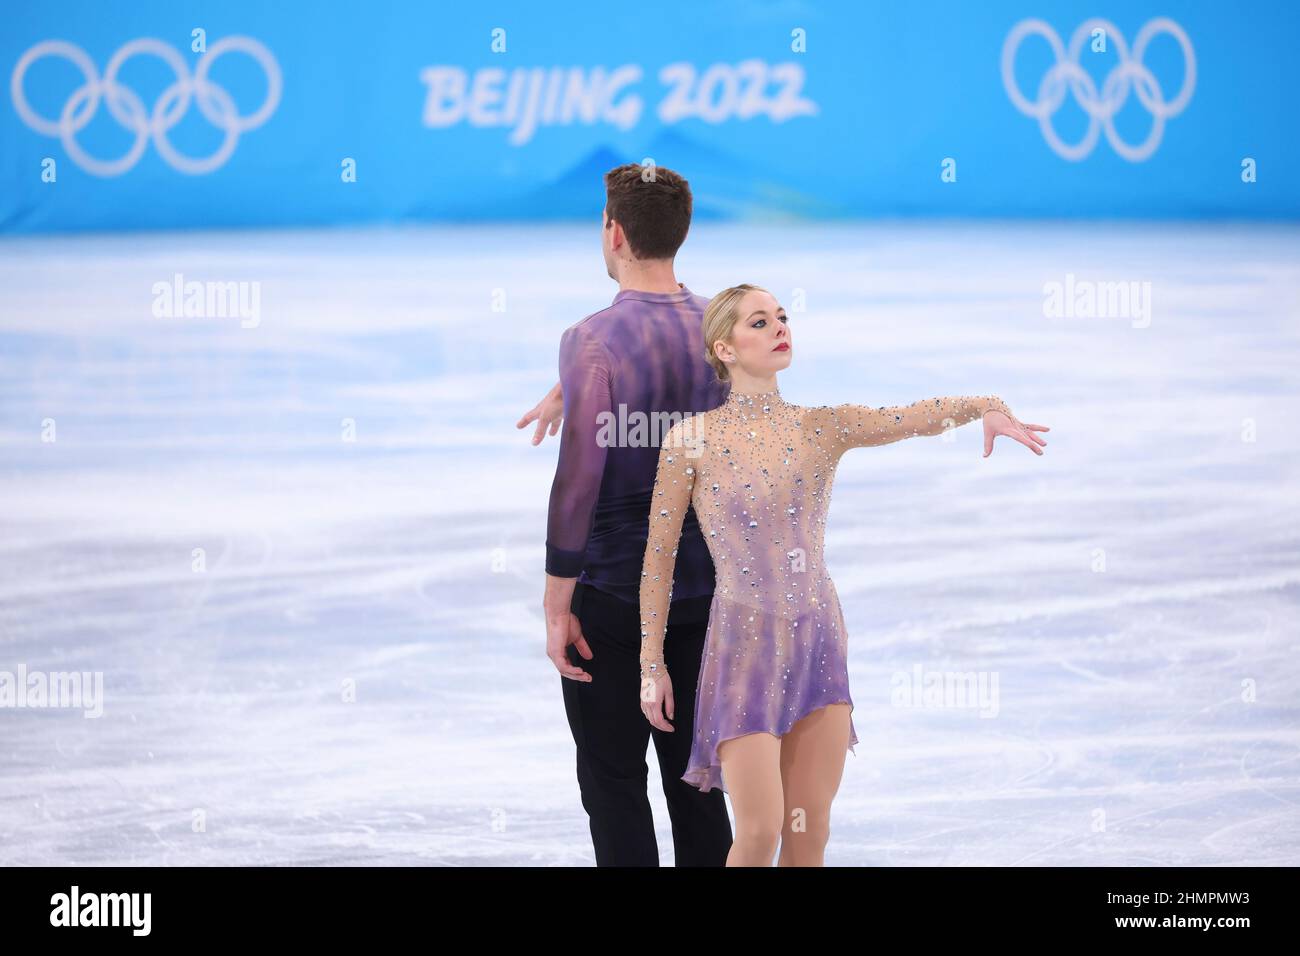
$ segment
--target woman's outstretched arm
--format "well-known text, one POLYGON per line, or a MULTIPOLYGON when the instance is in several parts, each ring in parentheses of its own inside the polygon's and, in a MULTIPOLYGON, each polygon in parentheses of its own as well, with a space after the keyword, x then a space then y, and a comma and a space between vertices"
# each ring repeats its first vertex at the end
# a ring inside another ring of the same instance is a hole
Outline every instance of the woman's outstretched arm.
POLYGON ((995 412, 1006 416, 1005 422, 995 415, 994 434, 1007 434, 1041 454, 1036 446, 1045 443, 1026 429, 1048 430, 1041 426, 1026 426, 1019 421, 1006 403, 996 395, 982 396, 948 396, 925 399, 908 405, 873 407, 854 404, 821 407, 811 421, 814 427, 822 429, 820 434, 837 452, 856 447, 884 444, 915 436, 934 436, 995 412))

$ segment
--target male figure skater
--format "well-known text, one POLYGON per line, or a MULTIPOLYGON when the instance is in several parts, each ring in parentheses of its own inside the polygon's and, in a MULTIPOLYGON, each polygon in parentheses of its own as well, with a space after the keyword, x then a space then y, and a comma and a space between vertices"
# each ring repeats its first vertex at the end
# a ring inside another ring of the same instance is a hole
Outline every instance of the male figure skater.
POLYGON ((647 741, 653 738, 669 811, 677 866, 724 866, 733 835, 721 789, 703 793, 681 780, 691 749, 697 683, 714 584, 714 569, 693 510, 686 515, 677 557, 665 644, 665 662, 673 678, 677 708, 671 733, 652 728, 639 707, 641 633, 639 587, 661 439, 675 421, 719 406, 729 393, 704 357, 701 323, 707 301, 676 281, 673 260, 689 229, 693 200, 687 181, 670 169, 627 164, 607 172, 602 244, 607 271, 620 287, 611 305, 566 329, 560 343, 560 382, 516 427, 538 420, 534 444, 563 424, 558 462, 549 502, 544 603, 548 655, 562 676, 563 700, 577 750, 577 773, 583 805, 588 814, 597 865, 658 866, 659 859, 647 789, 647 741))

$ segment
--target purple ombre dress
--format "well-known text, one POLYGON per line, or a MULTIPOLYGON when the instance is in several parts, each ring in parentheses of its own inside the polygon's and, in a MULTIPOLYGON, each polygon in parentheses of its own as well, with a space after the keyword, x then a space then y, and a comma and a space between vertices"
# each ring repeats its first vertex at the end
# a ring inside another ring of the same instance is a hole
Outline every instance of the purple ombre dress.
MULTIPOLYGON (((762 731, 783 737, 803 716, 833 703, 851 704, 847 669, 847 635, 837 593, 824 564, 823 543, 834 475, 842 453, 851 448, 885 443, 916 435, 932 435, 976 419, 989 409, 1011 412, 997 396, 935 398, 904 406, 877 409, 859 405, 805 407, 787 403, 778 392, 742 393, 732 390, 721 407, 681 422, 664 439, 657 468, 640 589, 644 659, 660 659, 684 515, 694 510, 715 568, 716 584, 699 678, 691 756, 682 779, 704 791, 724 786, 717 747, 726 740, 762 731)), ((848 748, 859 742, 850 716, 848 748)))

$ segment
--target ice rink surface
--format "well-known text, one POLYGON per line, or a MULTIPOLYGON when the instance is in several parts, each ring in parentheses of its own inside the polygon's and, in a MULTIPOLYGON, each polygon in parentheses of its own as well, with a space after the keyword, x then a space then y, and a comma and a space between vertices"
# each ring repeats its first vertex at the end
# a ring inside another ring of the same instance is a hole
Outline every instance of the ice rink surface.
MULTIPOLYGON (((601 261, 597 225, 3 239, 0 251, 0 671, 103 673, 102 717, 72 706, 0 708, 0 864, 592 865, 558 676, 545 656, 541 605, 546 508, 559 437, 534 447, 514 423, 555 381, 560 333, 616 294, 601 261), (258 318, 154 315, 154 287, 184 281, 257 283, 258 318)), ((698 223, 678 260, 678 278, 703 295, 745 280, 768 287, 789 310, 795 358, 780 387, 797 404, 898 404, 940 394, 1000 394, 1023 420, 1051 426, 1045 457, 1005 440, 983 460, 979 427, 848 453, 839 467, 826 550, 847 623, 859 753, 848 758, 832 821, 828 865, 1300 865, 1300 400, 1300 231, 1284 226, 1093 224, 712 225, 698 223), (1046 284, 1150 282, 1149 313, 1117 317, 1047 316, 1046 284), (975 674, 997 692, 980 707, 899 698, 916 675, 975 674)), ((654 760, 649 781, 664 865, 674 854, 654 760)))

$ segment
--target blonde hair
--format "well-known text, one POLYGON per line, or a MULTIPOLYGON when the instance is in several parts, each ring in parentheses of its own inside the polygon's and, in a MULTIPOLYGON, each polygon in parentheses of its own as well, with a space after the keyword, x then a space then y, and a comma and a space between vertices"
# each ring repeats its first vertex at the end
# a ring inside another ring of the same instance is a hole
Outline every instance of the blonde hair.
POLYGON ((716 355, 714 347, 716 342, 728 340, 739 317, 737 310, 740 302, 749 291, 769 291, 753 284, 742 284, 722 290, 710 300, 705 310, 702 322, 702 331, 705 347, 705 357, 714 369, 717 377, 721 381, 728 381, 730 377, 729 371, 725 363, 716 355))

